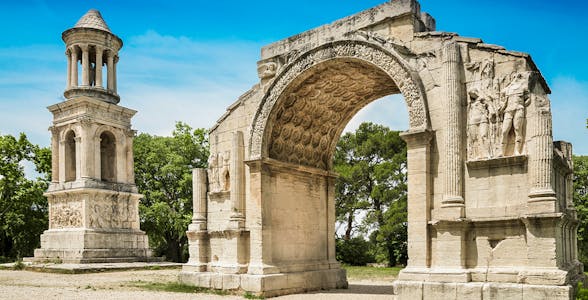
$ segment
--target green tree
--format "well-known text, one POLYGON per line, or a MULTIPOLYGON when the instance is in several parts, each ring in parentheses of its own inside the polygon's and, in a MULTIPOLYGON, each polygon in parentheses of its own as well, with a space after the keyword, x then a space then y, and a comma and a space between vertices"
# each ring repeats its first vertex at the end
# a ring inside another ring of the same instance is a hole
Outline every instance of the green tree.
POLYGON ((372 232, 370 240, 374 243, 376 258, 380 261, 387 261, 390 266, 406 262, 406 189, 406 145, 397 132, 383 126, 370 123, 362 123, 354 133, 348 133, 342 136, 337 146, 335 157, 335 171, 341 175, 336 185, 336 195, 337 215, 338 221, 346 223, 346 231, 344 239, 349 239, 354 226, 358 227, 361 232, 372 232), (365 217, 359 225, 355 219, 360 212, 365 212, 365 217))
POLYGON ((578 234, 578 242, 579 258, 587 267, 588 263, 588 156, 573 156, 574 172, 574 191, 573 198, 575 207, 577 211, 577 216, 579 221, 578 234))
POLYGON ((185 232, 192 219, 192 168, 206 167, 209 152, 208 135, 205 129, 193 129, 186 124, 178 121, 171 137, 162 137, 141 133, 134 139, 134 147, 136 182, 139 192, 144 195, 139 208, 142 229, 146 231, 150 240, 150 245, 155 251, 155 255, 164 255, 168 260, 182 262, 187 260, 187 238, 185 232))
POLYGON ((31 144, 24 133, 17 138, 11 135, 0 135, 0 256, 13 259, 32 255, 35 248, 39 247, 39 236, 48 227, 47 210, 47 201, 43 194, 47 188, 50 179, 51 157, 50 150, 31 144), (36 172, 41 176, 32 180, 25 177, 25 173, 23 165, 28 162, 34 164, 36 172))

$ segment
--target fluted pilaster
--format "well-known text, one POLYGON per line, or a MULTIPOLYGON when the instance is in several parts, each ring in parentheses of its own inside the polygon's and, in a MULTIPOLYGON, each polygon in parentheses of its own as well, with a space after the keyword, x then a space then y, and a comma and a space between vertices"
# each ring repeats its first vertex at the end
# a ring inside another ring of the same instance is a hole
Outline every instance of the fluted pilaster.
POLYGON ((233 211, 231 216, 231 220, 238 223, 235 227, 240 228, 244 226, 244 213, 245 191, 244 180, 245 182, 244 169, 244 143, 243 134, 240 130, 233 133, 232 139, 231 162, 230 169, 232 173, 230 179, 230 197, 233 211))
POLYGON ((461 114, 462 110, 462 106, 463 86, 460 65, 461 59, 459 47, 458 43, 453 43, 446 45, 443 49, 443 57, 444 59, 443 68, 445 84, 445 100, 446 98, 445 113, 446 118, 444 139, 446 152, 444 171, 444 195, 442 205, 443 208, 456 208, 458 209, 447 217, 451 218, 458 218, 464 216, 463 181, 463 158, 464 154, 462 150, 462 134, 463 122, 461 114))

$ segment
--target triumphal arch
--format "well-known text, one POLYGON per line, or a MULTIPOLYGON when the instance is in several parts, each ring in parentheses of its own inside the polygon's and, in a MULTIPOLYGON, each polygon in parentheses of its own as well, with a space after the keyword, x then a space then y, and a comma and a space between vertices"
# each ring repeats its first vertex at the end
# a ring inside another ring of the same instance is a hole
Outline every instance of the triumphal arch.
POLYGON ((318 289, 347 287, 346 273, 335 259, 335 221, 333 155, 337 141, 348 121, 364 106, 386 95, 402 94, 408 110, 410 128, 402 134, 408 145, 408 264, 394 284, 398 299, 570 299, 574 292, 573 285, 582 278, 582 266, 577 259, 576 233, 577 221, 571 198, 571 144, 553 141, 548 86, 529 55, 452 33, 435 31, 435 19, 422 11, 415 0, 396 0, 274 43, 262 48, 258 69, 260 81, 231 105, 210 131, 211 154, 208 169, 194 169, 194 217, 187 233, 190 241, 190 261, 182 268, 181 281, 199 286, 221 289, 240 289, 269 296, 318 289))

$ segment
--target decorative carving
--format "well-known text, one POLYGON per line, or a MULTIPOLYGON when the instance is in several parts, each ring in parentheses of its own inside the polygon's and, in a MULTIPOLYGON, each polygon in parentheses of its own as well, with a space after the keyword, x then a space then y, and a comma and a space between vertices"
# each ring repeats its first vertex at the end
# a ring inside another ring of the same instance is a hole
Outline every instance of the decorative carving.
POLYGON ((324 168, 330 163, 330 158, 315 156, 322 155, 332 145, 332 136, 346 119, 350 113, 354 113, 370 101, 400 90, 408 106, 410 130, 428 128, 428 120, 423 90, 406 66, 395 56, 372 43, 346 40, 337 42, 331 42, 328 46, 315 48, 301 55, 284 69, 271 85, 263 99, 252 126, 250 144, 250 158, 260 158, 264 144, 268 152, 273 152, 272 158, 281 153, 278 157, 287 157, 289 161, 324 168), (321 63, 332 60, 337 57, 351 58, 344 64, 356 64, 350 67, 354 72, 347 71, 344 75, 333 71, 329 73, 334 76, 320 76, 318 73, 330 71, 322 69, 312 72, 305 72, 312 68, 318 68, 321 63), (299 140, 303 143, 275 143, 280 135, 283 140, 299 140), (307 100, 311 98, 327 100, 326 103, 307 100), (316 105, 329 108, 327 113, 316 105), (330 125, 321 126, 319 122, 329 122, 330 125), (316 131, 307 131, 314 124, 316 131), (367 67, 362 61, 369 63, 373 68, 367 67), (300 109, 304 109, 305 113, 297 113, 300 109), (270 114, 273 120, 280 120, 277 122, 270 121, 270 114), (291 87, 292 82, 297 82, 296 86, 291 87), (370 72, 360 71, 368 68, 370 72), (274 109, 277 104, 281 108, 274 109), (311 74, 317 74, 313 79, 311 74), (265 145, 262 141, 267 138, 265 145))
POLYGON ((468 114, 468 160, 480 159, 523 154, 524 144, 525 109, 531 101, 529 89, 530 72, 514 72, 507 76, 496 78, 494 72, 494 63, 491 59, 466 64, 466 68, 474 74, 474 80, 468 90, 469 103, 468 114), (513 144, 512 150, 508 147, 513 144))
POLYGON ((274 62, 265 62, 261 64, 259 64, 257 69, 259 78, 262 80, 265 80, 273 78, 276 74, 277 70, 277 64, 274 62))
POLYGON ((269 152, 270 157, 283 161, 310 166, 327 170, 331 159, 331 143, 338 138, 340 127, 355 114, 357 110, 373 100, 398 91, 398 89, 386 74, 379 70, 368 67, 364 64, 353 61, 344 61, 336 63, 328 63, 322 66, 317 66, 317 70, 298 85, 288 91, 288 97, 277 105, 275 117, 271 120, 274 125, 270 134, 271 141, 269 152))
POLYGON ((221 153, 211 154, 208 161, 208 173, 209 191, 212 193, 216 193, 224 191, 228 191, 230 188, 230 151, 226 151, 225 153, 221 153))
POLYGON ((211 153, 208 160, 208 177, 209 191, 213 193, 215 192, 219 192, 220 191, 220 187, 218 172, 218 165, 219 167, 218 158, 218 154, 216 153, 211 153))
POLYGON ((70 200, 65 198, 63 199, 55 199, 50 207, 51 209, 51 217, 50 221, 52 229, 67 228, 74 228, 82 226, 82 204, 80 201, 70 200))
POLYGON ((506 151, 509 135, 511 128, 514 130, 515 146, 514 151, 514 155, 520 155, 522 151, 522 147, 524 136, 523 128, 525 120, 525 107, 530 104, 529 89, 529 77, 530 73, 522 73, 514 73, 512 80, 506 87, 504 91, 504 100, 498 112, 503 114, 503 118, 501 136, 501 151, 498 156, 502 156, 506 151))
POLYGON ((129 202, 129 199, 121 199, 115 195, 105 196, 101 195, 101 197, 97 197, 92 202, 91 200, 89 206, 90 211, 89 218, 89 228, 132 228, 138 213, 136 206, 129 202))

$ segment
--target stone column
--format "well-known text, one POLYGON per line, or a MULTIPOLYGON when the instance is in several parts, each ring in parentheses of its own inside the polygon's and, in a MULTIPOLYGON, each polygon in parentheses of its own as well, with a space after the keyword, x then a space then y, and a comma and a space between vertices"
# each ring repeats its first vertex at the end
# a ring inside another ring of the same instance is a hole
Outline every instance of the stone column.
POLYGON ((81 135, 80 168, 81 172, 80 174, 81 178, 91 178, 93 174, 91 174, 93 162, 93 156, 96 154, 92 151, 93 149, 90 141, 92 140, 90 134, 90 130, 92 121, 87 117, 80 120, 81 128, 81 135))
POLYGON ((87 45, 81 45, 82 53, 82 86, 89 86, 90 84, 89 79, 90 71, 89 50, 89 46, 87 45))
POLYGON ((446 101, 445 108, 445 132, 444 136, 445 146, 444 185, 444 195, 441 208, 440 217, 444 219, 457 219, 465 216, 465 203, 463 197, 463 157, 465 153, 462 150, 462 132, 463 128, 462 111, 462 98, 463 94, 462 87, 463 86, 460 65, 461 60, 458 43, 450 43, 443 48, 443 68, 445 83, 445 97, 446 101))
POLYGON ((112 75, 113 81, 113 92, 116 93, 117 93, 117 70, 118 56, 115 56, 113 62, 113 69, 112 67, 113 73, 113 77, 112 75))
POLYGON ((552 169, 553 151, 552 128, 551 113, 548 107, 537 107, 535 126, 532 129, 533 149, 529 153, 530 158, 529 163, 529 169, 531 176, 531 189, 528 198, 528 214, 553 213, 557 212, 557 202, 556 195, 551 185, 552 169))
POLYGON ((271 185, 269 171, 268 167, 263 163, 262 159, 245 162, 249 165, 250 179, 250 198, 247 204, 247 227, 250 231, 250 257, 248 270, 248 274, 258 275, 278 273, 279 269, 272 265, 273 261, 271 245, 272 245, 271 224, 271 211, 267 202, 271 201, 267 194, 270 193, 271 185))
POLYGON ((129 130, 126 135, 127 139, 127 154, 126 158, 127 168, 127 182, 131 184, 135 184, 134 162, 133 145, 133 141, 136 131, 134 130, 129 130))
POLYGON ((189 225, 189 231, 199 231, 206 230, 207 226, 207 170, 204 168, 196 168, 192 170, 193 178, 193 213, 192 224, 189 225))
POLYGON ((59 131, 56 127, 51 127, 49 128, 52 134, 51 140, 52 162, 52 180, 51 178, 52 183, 58 183, 59 181, 60 170, 59 163, 60 159, 59 158, 60 154, 59 131))
POLYGON ((113 52, 109 50, 107 53, 107 89, 110 91, 114 91, 114 56, 113 52))
POLYGON ((95 63, 96 61, 95 81, 95 86, 98 87, 103 87, 102 76, 103 55, 103 48, 99 46, 96 46, 96 56, 95 63))
POLYGON ((76 46, 72 46, 71 49, 71 82, 70 86, 73 87, 77 87, 78 85, 78 55, 77 51, 76 46))
POLYGON ((81 137, 77 136, 74 138, 75 142, 75 147, 76 151, 75 155, 76 173, 76 181, 80 179, 81 177, 81 169, 82 165, 81 163, 82 159, 81 146, 81 137))
POLYGON ((327 189, 327 208, 326 206, 327 214, 327 259, 329 263, 330 268, 333 269, 339 267, 340 263, 336 259, 335 230, 336 217, 335 204, 335 186, 336 176, 326 176, 325 178, 327 189))
POLYGON ((70 89, 72 81, 71 74, 72 76, 72 69, 71 54, 71 50, 68 48, 65 53, 67 58, 67 75, 66 90, 70 89))
POLYGON ((58 144, 59 144, 59 149, 58 153, 59 157, 59 169, 58 167, 59 174, 58 179, 59 177, 59 182, 61 183, 65 182, 65 168, 66 170, 65 161, 65 146, 66 142, 65 139, 61 139, 58 144))
POLYGON ((410 273, 424 274, 430 265, 431 248, 430 237, 429 222, 431 218, 431 206, 432 182, 430 173, 431 147, 431 141, 434 135, 430 130, 422 130, 421 131, 405 132, 401 134, 402 139, 407 143, 407 179, 408 197, 407 201, 408 245, 408 258, 407 268, 402 271, 399 277, 401 279, 414 278, 415 274, 410 273))
POLYGON ((208 232, 206 231, 207 227, 207 170, 204 168, 196 168, 192 170, 193 178, 193 215, 192 222, 188 227, 187 235, 189 242, 189 261, 183 266, 183 270, 190 271, 203 272, 207 270, 207 263, 210 261, 208 232))
POLYGON ((232 208, 232 213, 230 218, 234 228, 239 229, 244 228, 245 224, 244 207, 245 192, 244 159, 244 143, 243 134, 240 130, 233 133, 232 140, 231 160, 230 171, 232 173, 230 179, 230 196, 232 208))

